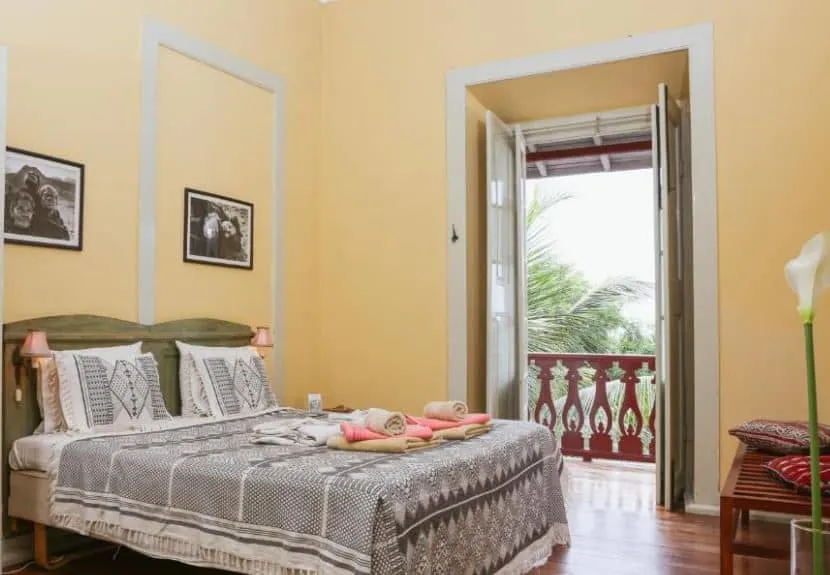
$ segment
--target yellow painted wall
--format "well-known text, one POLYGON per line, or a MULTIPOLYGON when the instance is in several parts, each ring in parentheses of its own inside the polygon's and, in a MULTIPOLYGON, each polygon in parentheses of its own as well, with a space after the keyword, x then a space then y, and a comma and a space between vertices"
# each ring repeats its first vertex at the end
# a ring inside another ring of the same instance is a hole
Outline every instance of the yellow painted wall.
POLYGON ((224 305, 218 302, 235 302, 223 310, 223 318, 251 325, 268 325, 272 316, 270 276, 271 270, 271 190, 273 103, 268 92, 205 66, 164 48, 159 59, 157 186, 156 222, 158 237, 181 238, 183 234, 184 204, 184 187, 254 203, 254 265, 251 271, 206 265, 186 264, 182 262, 181 244, 165 246, 157 251, 156 321, 215 315, 224 305))
MULTIPOLYGON (((830 37, 824 28, 830 19, 830 4, 823 0, 735 2, 708 0, 667 3, 651 0, 618 3, 598 1, 516 0, 507 5, 502 0, 341 0, 323 8, 321 184, 319 200, 320 332, 318 349, 326 390, 346 402, 416 409, 427 400, 446 396, 446 256, 445 73, 451 68, 589 44, 709 21, 714 22, 719 225, 720 302, 695 302, 720 307, 721 414, 712 414, 713 425, 720 425, 722 472, 735 445, 725 432, 729 427, 754 416, 805 417, 803 350, 795 302, 783 279, 782 265, 811 233, 828 227, 830 208, 826 172, 826 126, 830 125, 830 107, 820 95, 830 91, 830 37)), ((830 363, 819 358, 823 417, 830 420, 830 363)), ((830 344, 830 321, 817 322, 818 349, 830 344)))
POLYGON ((654 55, 545 74, 523 77, 473 86, 469 89, 484 106, 494 112, 506 123, 521 122, 571 116, 650 104, 657 100, 657 84, 666 82, 671 96, 679 100, 688 98, 688 56, 686 50, 654 55))
POLYGON ((467 378, 467 403, 471 410, 482 411, 486 408, 486 331, 485 326, 487 287, 485 270, 487 242, 486 229, 487 204, 486 141, 486 109, 478 99, 468 91, 466 97, 466 135, 467 201, 467 308, 468 337, 467 378))
MULTIPOLYGON (((314 378, 316 325, 316 226, 317 158, 320 129, 320 5, 309 0, 49 0, 0 0, 0 44, 9 46, 8 145, 79 161, 86 166, 84 250, 78 253, 22 246, 6 246, 4 321, 64 313, 93 313, 135 320, 137 316, 137 225, 139 146, 140 42, 142 17, 151 15, 287 79, 285 205, 285 306, 287 402, 300 403, 314 378)), ((159 111, 158 254, 157 319, 205 315, 265 325, 271 322, 270 278, 270 164, 264 156, 270 149, 270 108, 256 90, 166 53, 160 60, 159 111), (211 269, 181 262, 183 190, 184 183, 255 202, 255 271, 211 269)))

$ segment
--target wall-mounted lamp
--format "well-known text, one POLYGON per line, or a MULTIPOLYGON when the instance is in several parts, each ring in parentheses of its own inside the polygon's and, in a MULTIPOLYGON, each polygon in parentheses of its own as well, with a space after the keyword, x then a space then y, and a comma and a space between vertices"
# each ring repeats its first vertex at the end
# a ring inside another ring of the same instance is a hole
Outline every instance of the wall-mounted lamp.
POLYGON ((261 350, 264 348, 269 348, 273 346, 270 330, 268 327, 257 326, 254 335, 251 340, 250 345, 260 350, 260 357, 264 359, 264 355, 261 350))
MULTIPOLYGON (((38 330, 29 330, 19 351, 19 356, 24 360, 28 359, 33 370, 39 369, 39 359, 44 358, 51 357, 52 353, 49 347, 46 332, 38 330)), ((15 399, 19 404, 23 399, 23 394, 21 386, 21 378, 19 373, 16 379, 15 399)), ((37 386, 36 376, 32 378, 37 386)))
POLYGON ((39 363, 33 360, 41 358, 51 357, 52 353, 49 347, 46 332, 38 330, 28 330, 26 337, 20 350, 21 357, 30 358, 35 367, 39 363))

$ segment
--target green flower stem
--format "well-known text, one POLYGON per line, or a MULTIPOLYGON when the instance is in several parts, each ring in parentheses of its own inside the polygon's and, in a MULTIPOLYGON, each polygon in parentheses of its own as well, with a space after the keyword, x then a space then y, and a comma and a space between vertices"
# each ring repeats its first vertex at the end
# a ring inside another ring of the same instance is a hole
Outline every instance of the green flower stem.
POLYGON ((820 484, 819 445, 817 426, 818 422, 813 333, 813 326, 811 320, 804 323, 804 331, 806 347, 807 378, 808 390, 808 417, 810 437, 811 491, 812 520, 813 532, 813 575, 824 575, 823 531, 822 526, 822 496, 820 484))

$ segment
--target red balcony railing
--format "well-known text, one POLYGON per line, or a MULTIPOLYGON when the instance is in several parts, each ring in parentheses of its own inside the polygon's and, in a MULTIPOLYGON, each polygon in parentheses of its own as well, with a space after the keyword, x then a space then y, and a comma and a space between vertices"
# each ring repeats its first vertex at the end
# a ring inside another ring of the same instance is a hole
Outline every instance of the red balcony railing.
POLYGON ((613 355, 530 353, 529 358, 529 406, 531 419, 550 428, 561 443, 562 452, 566 455, 579 456, 585 459, 600 458, 650 462, 655 461, 655 404, 656 390, 654 382, 655 356, 635 355, 613 355))

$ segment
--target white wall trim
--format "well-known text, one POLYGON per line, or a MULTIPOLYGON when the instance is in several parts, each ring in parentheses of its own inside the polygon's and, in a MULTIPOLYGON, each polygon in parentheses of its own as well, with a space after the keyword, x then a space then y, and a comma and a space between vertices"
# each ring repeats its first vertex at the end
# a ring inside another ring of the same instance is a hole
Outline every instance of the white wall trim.
POLYGON ((687 502, 684 508, 686 513, 697 515, 715 516, 719 516, 720 512, 720 509, 718 505, 706 504, 699 504, 692 502, 687 502))
POLYGON ((140 323, 151 324, 155 322, 156 251, 156 175, 158 92, 158 60, 160 48, 164 47, 266 91, 272 95, 273 105, 272 148, 272 246, 271 279, 273 314, 271 321, 274 345, 272 355, 275 372, 274 388, 279 398, 283 397, 284 381, 283 267, 284 263, 283 245, 284 193, 285 83, 283 78, 153 18, 146 17, 143 22, 141 44, 141 112, 140 135, 139 212, 138 317, 140 323))
MULTIPOLYGON (((0 45, 0 151, 4 155, 0 163, 0 181, 5 187, 5 151, 7 144, 7 95, 8 73, 8 50, 6 46, 0 45)), ((3 316, 4 286, 4 239, 0 233, 0 341, 2 341, 4 321, 3 316)), ((0 221, 4 221, 5 201, 0 203, 0 221)), ((0 477, 0 493, 2 493, 5 477, 0 477)), ((6 502, 0 500, 0 510, 5 508, 6 502)), ((0 396, 0 414, 4 407, 0 396)), ((0 424, 0 444, 2 444, 2 428, 0 424)), ((1 371, 0 378, 4 378, 5 370, 1 371)), ((2 543, 0 543, 0 554, 2 554, 2 543)), ((0 532, 0 541, 3 536, 0 532)))
POLYGON ((708 23, 678 29, 658 32, 597 44, 572 48, 448 71, 446 79, 447 213, 448 239, 454 225, 461 238, 455 243, 448 241, 447 273, 448 353, 448 397, 463 400, 467 397, 467 360, 466 183, 466 88, 479 84, 559 71, 679 50, 688 50, 689 64, 692 137, 692 175, 694 190, 694 273, 695 417, 694 487, 693 501, 698 504, 715 504, 719 495, 719 363, 716 164, 715 141, 713 26, 708 23))

